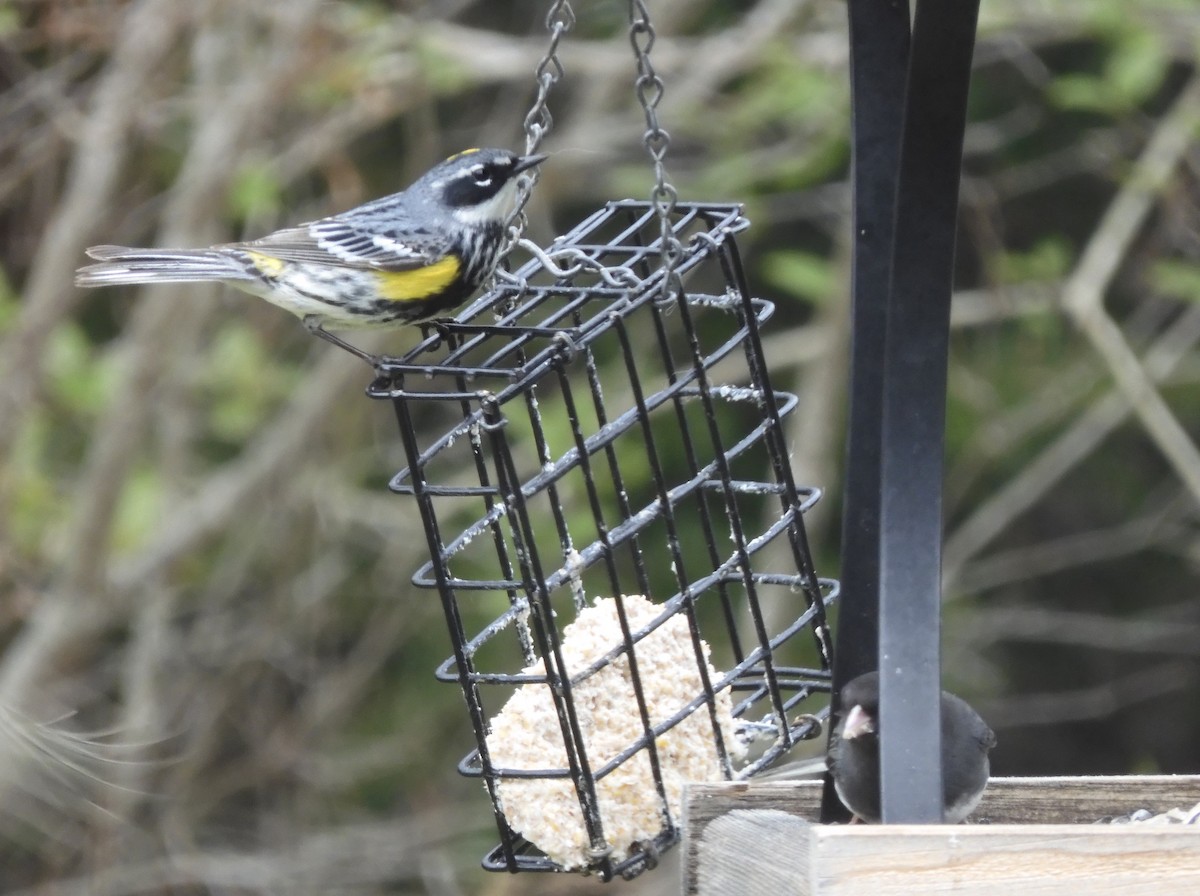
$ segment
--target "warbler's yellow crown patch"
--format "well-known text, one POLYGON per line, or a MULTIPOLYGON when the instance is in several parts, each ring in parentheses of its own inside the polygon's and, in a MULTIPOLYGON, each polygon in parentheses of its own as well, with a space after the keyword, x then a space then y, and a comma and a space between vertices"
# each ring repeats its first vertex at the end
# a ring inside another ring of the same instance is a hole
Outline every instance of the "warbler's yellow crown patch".
POLYGON ((479 148, 468 148, 449 157, 446 161, 449 162, 459 159, 472 154, 478 153, 482 150, 479 148))

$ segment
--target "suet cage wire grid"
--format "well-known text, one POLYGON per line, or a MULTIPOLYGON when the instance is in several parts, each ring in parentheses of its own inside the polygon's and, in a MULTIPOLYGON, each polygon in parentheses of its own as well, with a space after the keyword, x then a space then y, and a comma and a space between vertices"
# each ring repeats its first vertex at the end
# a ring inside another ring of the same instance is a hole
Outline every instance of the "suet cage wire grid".
POLYGON ((808 698, 831 688, 827 605, 837 597, 837 582, 816 576, 802 516, 820 498, 820 490, 793 482, 782 419, 796 410, 797 396, 771 388, 759 334, 775 306, 749 294, 734 236, 749 225, 739 206, 677 202, 666 220, 655 202, 612 201, 527 263, 406 355, 384 361, 367 394, 393 404, 408 465, 391 480, 391 489, 416 500, 432 558, 414 574, 414 584, 440 593, 454 652, 435 674, 462 689, 477 743, 459 769, 484 781, 502 841, 482 861, 488 870, 564 870, 509 823, 501 790, 512 780, 569 782, 579 827, 586 835, 585 857, 572 867, 609 878, 636 876, 680 838, 678 806, 669 804, 663 743, 680 724, 703 724, 710 752, 725 779, 746 778, 772 764, 798 742, 818 736, 829 706, 806 712, 808 698), (488 736, 500 708, 520 689, 542 689, 553 703, 552 722, 537 735, 561 745, 561 760, 548 767, 513 767, 496 762, 488 736), (631 761, 649 764, 646 785, 661 822, 656 833, 633 843, 615 843, 601 805, 605 778, 631 761), (590 748, 587 717, 573 696, 615 665, 629 678, 626 712, 634 733, 622 748, 600 754, 590 748), (666 711, 649 700, 652 639, 675 619, 683 619, 696 689, 666 711), (564 631, 597 598, 612 599, 620 629, 584 663, 564 660, 564 631), (654 619, 631 623, 627 595, 644 595, 654 603, 654 619), (719 705, 731 705, 736 744, 717 718, 719 705), (666 262, 664 240, 682 248, 666 262))

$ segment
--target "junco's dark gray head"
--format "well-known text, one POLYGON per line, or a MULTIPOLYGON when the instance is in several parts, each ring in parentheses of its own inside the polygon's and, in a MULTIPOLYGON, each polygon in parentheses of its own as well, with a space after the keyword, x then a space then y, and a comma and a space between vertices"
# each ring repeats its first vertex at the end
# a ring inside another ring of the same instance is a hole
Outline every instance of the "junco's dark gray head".
MULTIPOLYGON (((827 760, 839 798, 854 814, 865 821, 880 821, 879 722, 879 674, 873 671, 854 679, 843 687, 841 694, 841 719, 836 728, 827 760)), ((941 701, 943 789, 945 821, 956 824, 966 818, 979 802, 990 773, 988 753, 995 744, 995 735, 971 705, 943 690, 941 701)))

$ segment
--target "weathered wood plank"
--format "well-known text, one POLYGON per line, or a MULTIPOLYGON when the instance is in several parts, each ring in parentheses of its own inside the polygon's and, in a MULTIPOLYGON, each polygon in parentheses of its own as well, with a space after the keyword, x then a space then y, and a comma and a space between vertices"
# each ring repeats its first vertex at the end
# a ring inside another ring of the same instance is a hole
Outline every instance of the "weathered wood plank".
POLYGON ((950 893, 966 896, 1104 896, 1137 892, 1149 885, 1200 894, 1200 829, 1171 825, 1093 825, 1094 820, 1144 807, 1155 813, 1200 802, 1200 776, 1132 776, 1128 777, 994 778, 971 824, 955 826, 824 826, 811 823, 819 811, 820 782, 728 783, 690 786, 686 799, 684 841, 685 893, 703 896, 782 896, 785 892, 813 896, 901 896, 950 893))

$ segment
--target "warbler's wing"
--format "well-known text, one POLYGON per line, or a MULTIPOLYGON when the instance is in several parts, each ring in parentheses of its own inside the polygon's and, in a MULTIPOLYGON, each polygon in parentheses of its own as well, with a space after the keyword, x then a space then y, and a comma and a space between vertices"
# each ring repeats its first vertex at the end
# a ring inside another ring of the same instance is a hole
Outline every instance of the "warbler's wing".
POLYGON ((403 271, 426 267, 444 256, 447 248, 425 229, 412 226, 407 217, 381 200, 362 208, 279 231, 257 240, 231 244, 229 248, 252 251, 285 261, 374 269, 384 271, 403 271))

